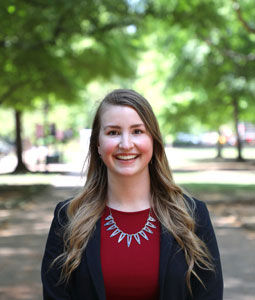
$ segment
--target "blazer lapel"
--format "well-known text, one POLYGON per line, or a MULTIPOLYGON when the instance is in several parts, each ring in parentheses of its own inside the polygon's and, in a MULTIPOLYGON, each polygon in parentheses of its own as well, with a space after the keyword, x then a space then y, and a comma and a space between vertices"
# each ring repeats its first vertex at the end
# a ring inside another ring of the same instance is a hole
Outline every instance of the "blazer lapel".
POLYGON ((96 229, 93 236, 91 238, 87 245, 86 250, 87 261, 91 276, 95 286, 97 294, 100 300, 106 300, 105 293, 104 283, 103 276, 101 267, 100 248, 101 222, 101 218, 97 221, 96 225, 96 229))
POLYGON ((167 268, 169 259, 171 254, 171 250, 173 243, 173 237, 162 224, 161 227, 160 246, 160 259, 159 274, 160 294, 160 300, 164 299, 163 296, 164 292, 164 288, 166 273, 167 268))

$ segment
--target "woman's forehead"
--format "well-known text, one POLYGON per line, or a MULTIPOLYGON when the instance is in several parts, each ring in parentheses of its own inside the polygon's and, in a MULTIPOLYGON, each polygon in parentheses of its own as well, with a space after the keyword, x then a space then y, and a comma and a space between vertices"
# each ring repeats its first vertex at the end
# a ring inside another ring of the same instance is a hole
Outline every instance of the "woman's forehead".
POLYGON ((129 106, 119 105, 106 105, 103 109, 101 113, 100 118, 102 123, 109 122, 122 122, 120 123, 134 121, 144 124, 141 118, 135 109, 129 106))

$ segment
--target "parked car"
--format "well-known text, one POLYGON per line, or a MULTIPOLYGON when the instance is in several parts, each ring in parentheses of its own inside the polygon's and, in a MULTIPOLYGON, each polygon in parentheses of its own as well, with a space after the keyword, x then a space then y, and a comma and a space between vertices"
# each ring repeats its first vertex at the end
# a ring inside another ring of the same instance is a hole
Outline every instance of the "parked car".
POLYGON ((173 146, 186 146, 199 145, 200 143, 200 141, 199 136, 193 134, 181 132, 179 133, 178 133, 174 141, 173 142, 173 146))
POLYGON ((216 132, 207 132, 198 134, 194 134, 181 132, 179 133, 178 133, 173 143, 173 146, 213 146, 217 144, 218 138, 218 133, 216 132))

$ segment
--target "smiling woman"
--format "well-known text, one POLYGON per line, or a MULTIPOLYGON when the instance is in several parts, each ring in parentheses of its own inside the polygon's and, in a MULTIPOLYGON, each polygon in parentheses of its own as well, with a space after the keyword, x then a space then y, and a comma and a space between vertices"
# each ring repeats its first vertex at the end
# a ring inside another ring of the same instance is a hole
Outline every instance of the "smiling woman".
POLYGON ((166 156, 161 135, 156 118, 148 101, 134 90, 115 90, 104 98, 98 108, 93 123, 89 149, 89 161, 85 186, 81 194, 77 197, 61 202, 57 205, 48 238, 42 264, 42 276, 44 299, 108 299, 112 300, 119 299, 175 299, 218 300, 222 299, 223 289, 222 271, 217 243, 207 208, 204 203, 183 193, 180 187, 175 184, 166 156))

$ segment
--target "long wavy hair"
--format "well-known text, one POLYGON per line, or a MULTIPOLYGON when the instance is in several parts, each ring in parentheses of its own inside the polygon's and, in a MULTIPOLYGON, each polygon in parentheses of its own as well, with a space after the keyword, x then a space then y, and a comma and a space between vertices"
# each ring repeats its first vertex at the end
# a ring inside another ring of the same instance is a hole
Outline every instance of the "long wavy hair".
POLYGON ((82 255, 96 227, 96 223, 103 213, 106 203, 105 195, 107 194, 107 170, 98 153, 98 141, 101 124, 101 116, 105 109, 109 105, 128 106, 136 110, 153 139, 153 155, 149 167, 152 203, 153 209, 160 223, 172 234, 184 253, 188 268, 186 275, 186 282, 189 290, 192 294, 191 285, 191 277, 192 273, 203 285, 203 283, 195 271, 195 266, 209 270, 213 270, 212 260, 209 252, 204 242, 195 235, 195 222, 193 214, 194 210, 194 202, 188 203, 185 199, 181 188, 175 184, 172 175, 165 152, 162 138, 156 118, 148 101, 142 96, 133 90, 123 89, 117 89, 108 94, 100 104, 96 112, 93 123, 88 154, 88 163, 86 183, 81 193, 68 203, 67 211, 68 221, 64 228, 64 251, 54 262, 60 260, 62 269, 61 278, 68 281, 73 271, 77 268, 80 263, 82 255))

